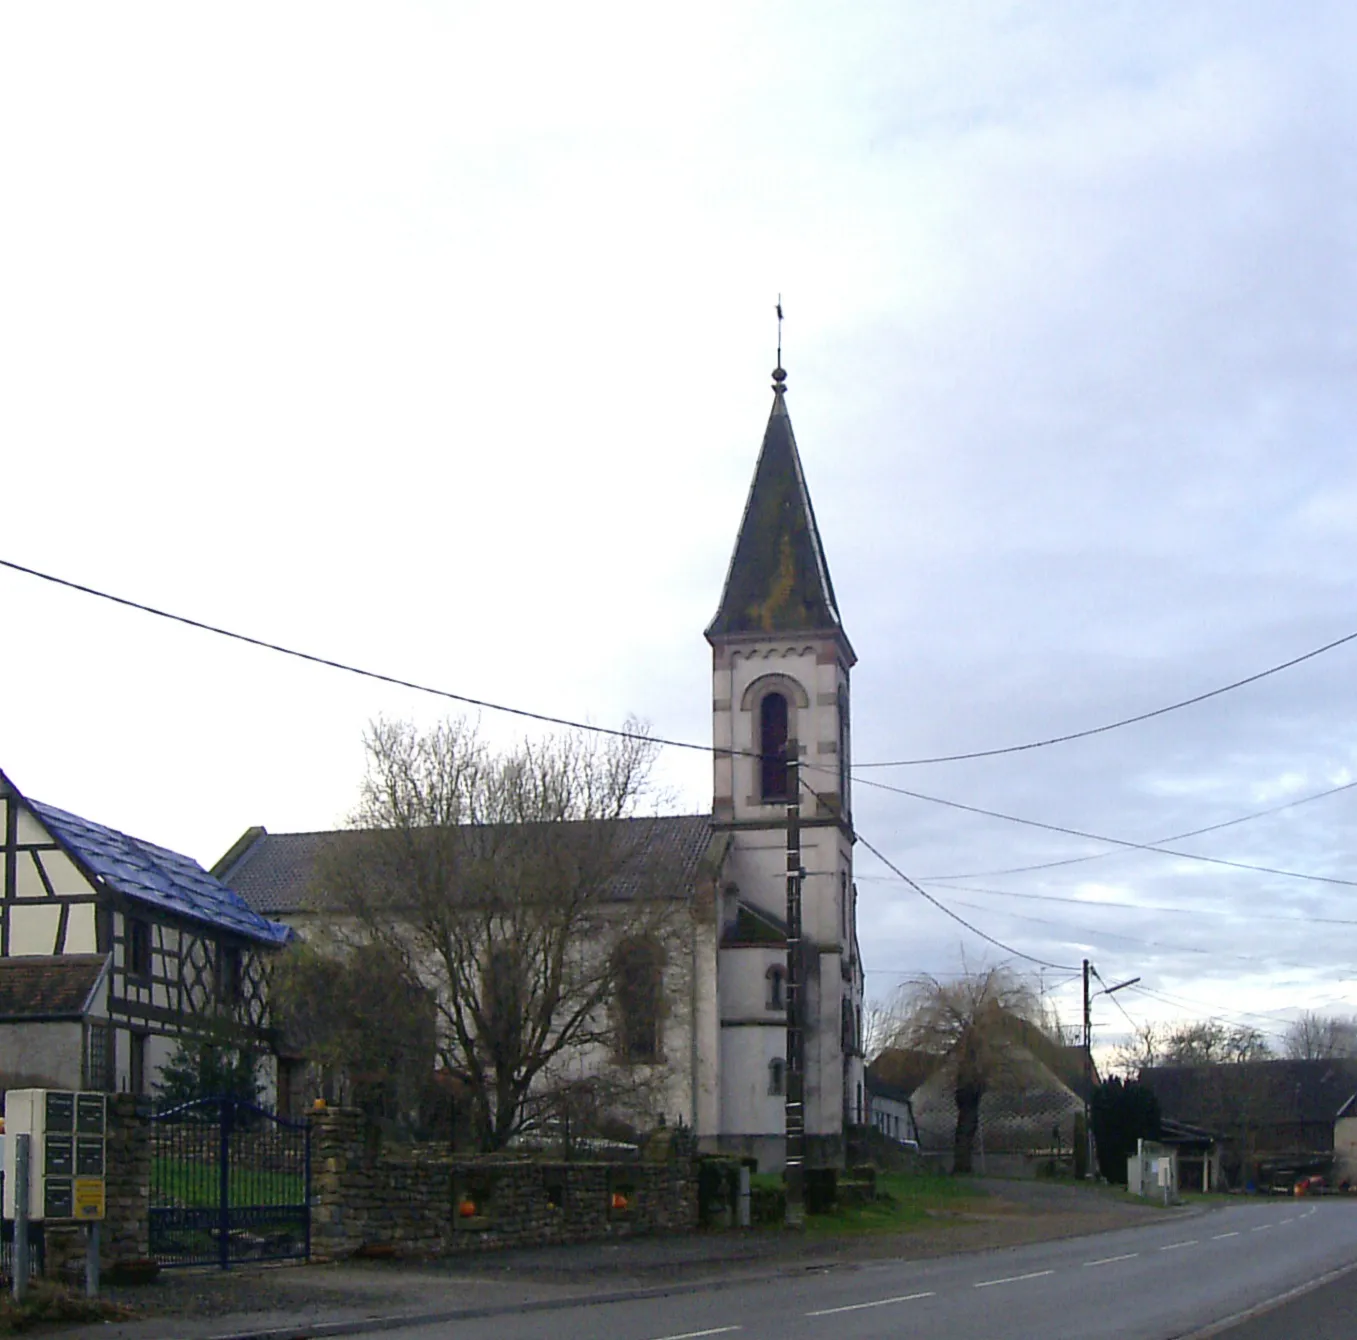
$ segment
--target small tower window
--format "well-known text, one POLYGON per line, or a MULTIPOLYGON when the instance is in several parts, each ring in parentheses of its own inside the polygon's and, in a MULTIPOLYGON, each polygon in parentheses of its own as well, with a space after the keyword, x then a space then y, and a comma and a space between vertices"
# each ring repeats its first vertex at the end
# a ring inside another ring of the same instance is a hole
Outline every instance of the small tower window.
POLYGON ((851 781, 849 695, 846 688, 840 687, 838 694, 838 737, 839 796, 841 817, 847 818, 851 810, 850 785, 851 781))
POLYGON ((780 1011, 786 1009, 785 994, 785 970, 782 966, 774 965, 768 969, 766 976, 767 984, 767 1009, 780 1011))
POLYGON ((765 694, 760 704, 760 747, 761 797, 764 802, 787 801, 789 711, 786 696, 777 692, 765 694))
POLYGON ((785 1074, 786 1064, 783 1058, 778 1057, 771 1060, 768 1069, 769 1074, 768 1091, 770 1095, 779 1096, 785 1095, 785 1074))

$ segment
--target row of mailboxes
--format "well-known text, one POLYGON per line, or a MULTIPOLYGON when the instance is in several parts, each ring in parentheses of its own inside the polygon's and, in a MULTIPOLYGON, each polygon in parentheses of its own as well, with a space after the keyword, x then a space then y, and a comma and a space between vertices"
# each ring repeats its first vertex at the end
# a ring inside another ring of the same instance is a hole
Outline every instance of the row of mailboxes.
POLYGON ((10 1090, 5 1096, 4 1189, 3 1214, 6 1219, 15 1218, 17 1134, 30 1135, 28 1216, 32 1220, 99 1220, 105 1216, 106 1102, 104 1093, 37 1089, 10 1090))

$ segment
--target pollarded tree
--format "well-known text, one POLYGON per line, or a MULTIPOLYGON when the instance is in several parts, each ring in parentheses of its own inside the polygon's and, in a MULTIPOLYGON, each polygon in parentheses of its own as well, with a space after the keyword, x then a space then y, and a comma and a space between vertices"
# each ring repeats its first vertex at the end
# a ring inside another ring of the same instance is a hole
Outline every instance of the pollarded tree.
POLYGON ((369 765, 352 831, 335 843, 318 868, 337 918, 355 929, 358 938, 400 958, 412 976, 429 985, 438 1015, 437 1044, 443 1065, 464 1086, 483 1148, 497 1150, 519 1133, 559 1120, 557 1111, 587 1078, 589 1091, 642 1116, 665 1077, 660 1046, 665 998, 683 967, 673 942, 688 914, 674 862, 651 844, 657 821, 637 817, 655 750, 644 738, 567 737, 526 743, 502 755, 489 750, 470 726, 453 720, 425 732, 405 723, 376 722, 365 737, 369 765))
POLYGON ((1043 1014, 1038 996, 1007 968, 992 967, 945 982, 929 977, 903 988, 894 1010, 897 1021, 889 1045, 946 1058, 955 1068, 954 1094, 957 1116, 954 1140, 954 1172, 971 1173, 982 1099, 988 1091, 1004 1083, 1014 1065, 1014 1044, 1023 1042, 1023 1026, 1036 1027, 1043 1014))

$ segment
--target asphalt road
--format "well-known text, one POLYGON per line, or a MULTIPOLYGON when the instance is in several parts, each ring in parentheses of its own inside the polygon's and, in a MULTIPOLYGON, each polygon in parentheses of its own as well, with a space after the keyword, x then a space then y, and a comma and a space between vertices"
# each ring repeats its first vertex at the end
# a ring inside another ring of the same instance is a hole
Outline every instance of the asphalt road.
MULTIPOLYGON (((1357 1203, 1276 1200, 1253 1202, 1150 1226, 1002 1251, 915 1262, 881 1262, 680 1292, 657 1298, 407 1328, 393 1333, 405 1340, 442 1340, 455 1331, 458 1340, 699 1340, 719 1336, 735 1340, 871 1340, 888 1337, 1006 1340, 1163 1340, 1190 1334, 1357 1261, 1357 1203)), ((1355 1296, 1345 1280, 1318 1299, 1303 1298, 1245 1326, 1265 1328, 1239 1332, 1239 1340, 1315 1334, 1301 1321, 1285 1330, 1289 1309, 1324 1306, 1337 1317, 1355 1296)))

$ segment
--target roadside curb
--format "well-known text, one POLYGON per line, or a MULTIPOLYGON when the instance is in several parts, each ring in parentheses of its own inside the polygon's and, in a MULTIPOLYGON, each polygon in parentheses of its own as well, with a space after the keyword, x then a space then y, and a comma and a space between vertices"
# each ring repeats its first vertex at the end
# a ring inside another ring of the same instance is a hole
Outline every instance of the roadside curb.
MULTIPOLYGON (((742 1275, 737 1278, 712 1278, 560 1298, 534 1300, 518 1303, 485 1305, 419 1313, 400 1313, 276 1328, 254 1329, 214 1333, 201 1340, 311 1340, 459 1321, 564 1310, 572 1307, 605 1305, 736 1287, 742 1284, 765 1282, 779 1278, 789 1272, 780 1271, 759 1275, 742 1275)), ((827 1269, 834 1263, 823 1262, 798 1268, 804 1270, 827 1269)))
POLYGON ((1266 1300, 1198 1330, 1180 1334, 1173 1340, 1208 1340, 1259 1316, 1264 1315, 1292 1301, 1341 1278, 1357 1270, 1357 1261, 1333 1270, 1266 1300))

